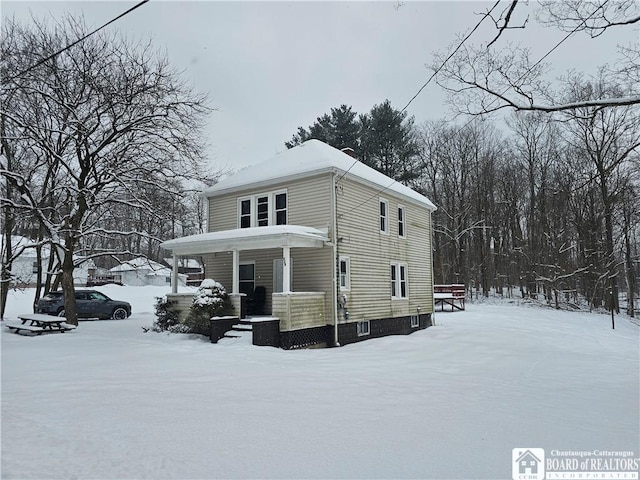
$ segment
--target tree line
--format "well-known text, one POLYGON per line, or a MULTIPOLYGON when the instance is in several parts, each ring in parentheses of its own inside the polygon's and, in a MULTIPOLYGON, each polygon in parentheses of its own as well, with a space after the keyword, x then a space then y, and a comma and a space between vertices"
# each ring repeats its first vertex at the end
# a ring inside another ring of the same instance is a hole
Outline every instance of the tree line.
MULTIPOLYGON (((587 106, 551 114, 533 111, 513 112, 502 122, 477 118, 456 124, 443 121, 418 123, 386 101, 360 116, 348 105, 342 105, 321 116, 307 128, 301 128, 285 145, 290 148, 309 138, 322 140, 340 149, 351 147, 360 161, 413 188, 434 201, 438 208, 434 215, 434 279, 436 283, 463 283, 475 292, 487 296, 492 289, 507 295, 518 289, 524 298, 541 298, 555 306, 577 305, 584 300, 593 308, 604 307, 618 311, 621 291, 629 314, 633 315, 639 288, 640 252, 640 113, 633 106, 587 106)), ((611 96, 625 94, 622 86, 608 81, 605 74, 592 79, 575 77, 567 87, 566 95, 577 101, 607 94, 611 96)))

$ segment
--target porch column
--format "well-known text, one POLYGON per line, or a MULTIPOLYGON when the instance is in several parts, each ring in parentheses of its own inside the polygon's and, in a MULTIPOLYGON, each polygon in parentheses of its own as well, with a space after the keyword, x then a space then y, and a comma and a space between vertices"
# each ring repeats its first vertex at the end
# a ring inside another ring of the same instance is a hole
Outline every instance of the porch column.
POLYGON ((290 246, 283 246, 283 279, 282 292, 287 293, 291 291, 291 273, 290 266, 291 268, 290 255, 290 246))
POLYGON ((171 290, 173 294, 176 294, 178 289, 178 257, 174 252, 173 255, 172 275, 171 280, 171 290))
POLYGON ((233 265, 232 270, 232 293, 235 294, 240 293, 239 290, 239 253, 237 249, 232 250, 233 257, 232 261, 233 265))

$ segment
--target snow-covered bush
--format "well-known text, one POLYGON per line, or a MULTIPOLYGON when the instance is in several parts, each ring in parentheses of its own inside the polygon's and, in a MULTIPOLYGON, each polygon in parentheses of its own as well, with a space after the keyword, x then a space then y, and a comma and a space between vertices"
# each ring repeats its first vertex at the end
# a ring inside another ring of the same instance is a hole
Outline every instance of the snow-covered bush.
POLYGON ((170 304, 166 296, 161 297, 156 297, 155 309, 156 319, 151 330, 158 332, 168 331, 174 333, 186 333, 190 330, 187 326, 179 322, 177 314, 169 309, 170 304))
POLYGON ((212 279, 204 279, 202 282, 194 299, 188 315, 184 322, 189 328, 191 332, 203 335, 209 335, 210 329, 210 318, 214 316, 220 316, 232 314, 233 307, 229 297, 224 287, 219 283, 212 279))

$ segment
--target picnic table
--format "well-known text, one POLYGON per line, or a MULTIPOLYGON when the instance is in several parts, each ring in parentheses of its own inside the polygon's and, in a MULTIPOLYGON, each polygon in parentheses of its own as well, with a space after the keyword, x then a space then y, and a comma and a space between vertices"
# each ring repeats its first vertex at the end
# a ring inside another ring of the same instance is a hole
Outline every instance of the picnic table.
POLYGON ((465 309, 465 288, 464 284, 451 284, 449 285, 434 285, 434 292, 433 296, 434 300, 434 306, 440 304, 441 306, 441 310, 444 311, 445 304, 451 306, 452 313, 456 309, 461 311, 465 309))
POLYGON ((21 321, 21 324, 6 324, 7 328, 16 332, 14 333, 27 332, 37 334, 59 332, 63 333, 69 330, 74 330, 76 326, 65 322, 66 318, 62 317, 53 316, 42 314, 24 314, 18 315, 18 319, 21 321))

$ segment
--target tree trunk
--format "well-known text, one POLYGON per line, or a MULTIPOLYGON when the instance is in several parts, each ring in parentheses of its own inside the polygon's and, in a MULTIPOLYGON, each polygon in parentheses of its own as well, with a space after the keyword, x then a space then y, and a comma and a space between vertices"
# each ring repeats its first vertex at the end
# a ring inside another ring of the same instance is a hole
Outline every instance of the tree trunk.
POLYGON ((72 243, 72 239, 67 236, 65 243, 66 248, 64 254, 62 266, 61 284, 63 289, 65 314, 66 322, 74 325, 78 325, 75 296, 75 290, 73 276, 74 271, 73 256, 74 247, 72 243))

